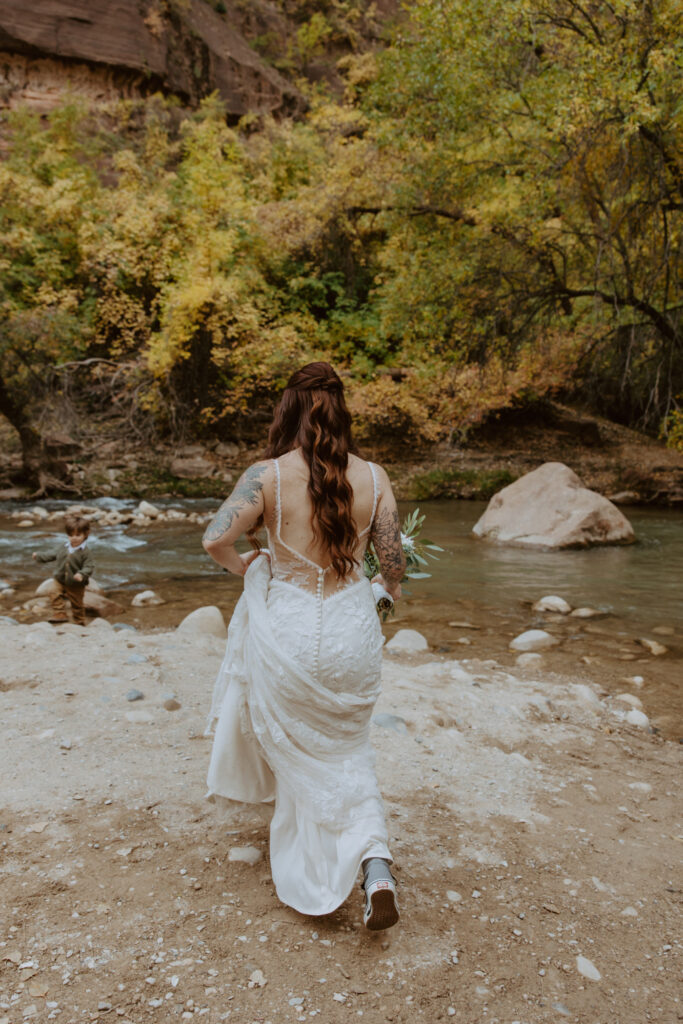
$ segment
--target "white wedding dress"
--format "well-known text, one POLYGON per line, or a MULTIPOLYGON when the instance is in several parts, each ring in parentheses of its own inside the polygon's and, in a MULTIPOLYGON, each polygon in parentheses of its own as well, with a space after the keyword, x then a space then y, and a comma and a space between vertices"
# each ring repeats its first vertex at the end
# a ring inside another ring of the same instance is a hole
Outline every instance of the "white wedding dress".
POLYGON ((382 635, 370 583, 362 572, 363 555, 377 507, 378 495, 375 467, 369 463, 374 496, 371 520, 359 535, 353 573, 343 582, 281 540, 283 504, 289 493, 277 459, 275 513, 268 535, 270 559, 258 556, 247 569, 242 595, 230 623, 226 653, 216 684, 209 726, 216 728, 208 776, 209 796, 253 803, 275 802, 270 829, 270 855, 272 875, 280 900, 305 914, 319 915, 331 912, 349 896, 363 860, 370 857, 390 858, 382 803, 374 771, 374 755, 369 738, 370 719, 380 688, 382 635))

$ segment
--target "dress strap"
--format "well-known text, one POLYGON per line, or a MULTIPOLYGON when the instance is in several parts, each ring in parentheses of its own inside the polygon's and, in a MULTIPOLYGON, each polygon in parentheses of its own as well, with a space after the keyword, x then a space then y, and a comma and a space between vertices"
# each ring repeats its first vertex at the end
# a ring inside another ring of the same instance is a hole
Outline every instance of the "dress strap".
POLYGON ((276 535, 279 541, 280 537, 282 512, 281 507, 281 480, 279 463, 277 457, 273 461, 276 477, 276 535))
POLYGON ((373 480, 373 505, 369 528, 371 530, 375 517, 377 509, 379 497, 376 467, 372 462, 368 462, 373 480))

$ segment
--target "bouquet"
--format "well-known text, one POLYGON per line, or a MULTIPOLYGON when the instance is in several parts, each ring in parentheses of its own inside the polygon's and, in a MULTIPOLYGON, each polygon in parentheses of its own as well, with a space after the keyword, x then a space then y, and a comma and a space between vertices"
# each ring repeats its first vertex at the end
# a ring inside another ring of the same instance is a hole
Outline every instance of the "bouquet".
MULTIPOLYGON (((406 570, 401 582, 407 579, 421 579, 428 578, 432 575, 423 568, 428 566, 428 558, 437 559, 438 553, 444 550, 431 541, 420 537, 425 515, 420 515, 419 509, 416 509, 404 519, 401 531, 402 548, 406 561, 406 570)), ((378 611, 385 620, 389 613, 393 612, 394 603, 391 597, 378 581, 372 584, 378 611)), ((381 573, 381 567, 374 547, 371 542, 364 556, 364 574, 370 579, 381 573)))

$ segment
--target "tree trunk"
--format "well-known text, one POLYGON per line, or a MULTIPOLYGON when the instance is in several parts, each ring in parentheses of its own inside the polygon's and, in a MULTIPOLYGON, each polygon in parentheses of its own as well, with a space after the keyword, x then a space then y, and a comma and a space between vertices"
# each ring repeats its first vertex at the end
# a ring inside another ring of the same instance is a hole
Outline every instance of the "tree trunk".
POLYGON ((4 416, 16 430, 19 436, 22 450, 22 470, 18 482, 34 488, 38 495, 43 494, 50 488, 73 489, 62 477, 66 468, 63 463, 54 459, 50 454, 41 435, 32 424, 26 407, 18 403, 10 394, 3 378, 0 375, 0 414, 4 416))

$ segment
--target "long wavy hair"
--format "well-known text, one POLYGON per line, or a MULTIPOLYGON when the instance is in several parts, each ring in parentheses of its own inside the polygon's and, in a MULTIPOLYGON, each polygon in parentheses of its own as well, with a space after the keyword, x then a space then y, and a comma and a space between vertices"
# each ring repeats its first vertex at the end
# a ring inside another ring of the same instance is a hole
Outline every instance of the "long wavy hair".
POLYGON ((343 579, 354 569, 354 554, 358 538, 357 528, 352 515, 353 492, 347 478, 348 455, 357 451, 351 434, 351 417, 344 398, 342 381, 331 365, 325 362, 313 362, 296 371, 290 378, 275 412, 269 434, 265 458, 275 458, 299 447, 309 467, 308 489, 313 507, 312 526, 314 535, 327 551, 337 576, 343 579))

